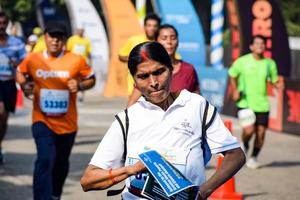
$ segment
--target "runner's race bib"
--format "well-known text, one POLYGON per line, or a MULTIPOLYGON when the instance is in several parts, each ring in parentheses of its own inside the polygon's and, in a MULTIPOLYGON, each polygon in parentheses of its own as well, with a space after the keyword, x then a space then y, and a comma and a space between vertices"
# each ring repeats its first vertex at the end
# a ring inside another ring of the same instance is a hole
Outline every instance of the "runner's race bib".
POLYGON ((4 81, 6 80, 10 80, 13 76, 13 68, 10 63, 10 59, 5 55, 6 54, 0 53, 0 80, 4 81))
POLYGON ((69 92, 68 90, 48 89, 43 88, 40 92, 40 105, 41 111, 47 115, 48 116, 61 116, 65 114, 68 110, 69 102, 69 92))
POLYGON ((74 53, 81 55, 84 55, 84 53, 86 49, 84 45, 79 44, 75 44, 74 47, 74 53))

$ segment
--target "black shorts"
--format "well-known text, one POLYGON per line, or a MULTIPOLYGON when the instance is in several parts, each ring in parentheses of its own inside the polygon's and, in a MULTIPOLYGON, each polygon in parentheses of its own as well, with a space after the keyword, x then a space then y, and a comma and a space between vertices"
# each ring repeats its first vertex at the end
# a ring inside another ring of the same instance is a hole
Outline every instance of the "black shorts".
POLYGON ((5 110, 8 112, 13 112, 15 111, 17 94, 17 90, 15 80, 11 80, 7 81, 0 81, 0 102, 3 102, 5 107, 5 110))
POLYGON ((269 112, 255 112, 256 119, 256 123, 254 124, 259 125, 261 125, 267 127, 268 127, 269 116, 269 112))
MULTIPOLYGON (((269 117, 269 112, 254 112, 256 117, 256 120, 255 125, 261 125, 267 127, 268 127, 269 117)), ((240 108, 238 107, 237 109, 238 111, 242 109, 243 109, 245 108, 240 108)))

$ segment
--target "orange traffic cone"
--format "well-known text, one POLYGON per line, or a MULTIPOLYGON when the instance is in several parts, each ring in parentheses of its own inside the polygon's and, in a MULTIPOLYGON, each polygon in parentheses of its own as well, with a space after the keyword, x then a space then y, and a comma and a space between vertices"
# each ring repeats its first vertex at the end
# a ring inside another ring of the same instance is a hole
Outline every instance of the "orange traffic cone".
POLYGON ((232 133, 232 121, 230 120, 225 120, 224 122, 225 128, 226 126, 228 130, 232 133))
MULTIPOLYGON (((243 197, 242 193, 237 193, 235 190, 235 179, 233 176, 232 178, 218 188, 210 195, 209 199, 214 200, 220 199, 221 200, 242 200, 243 198, 243 197)), ((229 129, 230 132, 232 132, 232 122, 229 120, 228 120, 224 122, 225 126, 229 129)), ((216 167, 216 169, 217 171, 221 164, 222 163, 223 157, 219 155, 216 167)))
POLYGON ((23 93, 20 87, 17 87, 17 92, 16 107, 18 109, 22 109, 24 108, 24 104, 23 93))

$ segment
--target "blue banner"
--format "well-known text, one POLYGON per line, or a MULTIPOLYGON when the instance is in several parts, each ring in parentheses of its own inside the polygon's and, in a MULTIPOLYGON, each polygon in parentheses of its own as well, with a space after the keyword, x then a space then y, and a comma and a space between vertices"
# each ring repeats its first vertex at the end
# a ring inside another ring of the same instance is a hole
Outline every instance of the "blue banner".
POLYGON ((36 3, 37 13, 37 17, 39 25, 43 28, 44 28, 45 24, 50 21, 56 21, 61 23, 65 25, 66 26, 67 34, 69 35, 71 29, 70 26, 70 22, 69 22, 67 10, 66 10, 62 7, 58 7, 53 4, 52 1, 48 0, 38 0, 36 3))
POLYGON ((175 26, 178 31, 179 35, 179 44, 178 51, 184 60, 192 64, 197 67, 205 65, 205 60, 206 56, 205 49, 205 40, 203 31, 202 26, 195 10, 190 0, 182 0, 178 1, 170 0, 156 0, 154 5, 157 9, 157 13, 162 17, 163 23, 167 23, 175 26))
POLYGON ((37 4, 43 18, 44 22, 51 21, 55 21, 60 20, 60 16, 59 15, 56 7, 48 0, 39 0, 37 4))
POLYGON ((217 69, 206 67, 201 67, 197 69, 196 69, 200 84, 200 89, 201 95, 207 99, 212 105, 216 106, 219 112, 220 112, 223 106, 225 92, 226 92, 228 74, 227 76, 227 69, 217 69))

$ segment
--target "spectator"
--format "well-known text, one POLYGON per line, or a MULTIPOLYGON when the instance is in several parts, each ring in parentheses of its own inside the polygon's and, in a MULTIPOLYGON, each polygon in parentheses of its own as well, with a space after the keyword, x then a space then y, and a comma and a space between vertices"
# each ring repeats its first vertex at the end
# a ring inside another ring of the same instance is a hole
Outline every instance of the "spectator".
MULTIPOLYGON (((90 63, 91 53, 91 44, 89 39, 84 37, 84 30, 82 27, 78 27, 76 31, 76 34, 70 37, 67 42, 67 50, 71 51, 73 53, 84 57, 85 61, 88 63, 90 63)), ((78 99, 80 100, 78 101, 83 101, 84 99, 84 92, 82 91, 79 93, 81 94, 78 99)))
POLYGON ((38 37, 35 35, 34 34, 30 35, 27 39, 27 43, 25 47, 27 52, 32 52, 34 47, 35 47, 36 43, 37 43, 38 37))
POLYGON ((67 41, 67 50, 68 50, 75 54, 83 56, 87 63, 90 63, 91 45, 91 43, 89 39, 85 37, 84 36, 84 28, 80 27, 79 26, 76 30, 76 34, 70 37, 67 41))
MULTIPOLYGON (((144 22, 144 30, 145 34, 137 35, 135 35, 131 37, 124 43, 119 52, 119 57, 120 61, 124 62, 128 62, 128 57, 131 50, 138 44, 147 41, 154 41, 156 32, 160 24, 161 20, 156 14, 152 13, 150 13, 145 17, 144 22)), ((133 89, 133 85, 134 83, 132 78, 129 72, 128 73, 127 79, 128 81, 128 95, 132 94, 133 89)))
POLYGON ((32 51, 33 52, 41 52, 45 50, 46 48, 46 46, 43 33, 41 28, 39 27, 35 27, 33 30, 33 34, 35 34, 38 38, 37 42, 35 46, 32 51))

